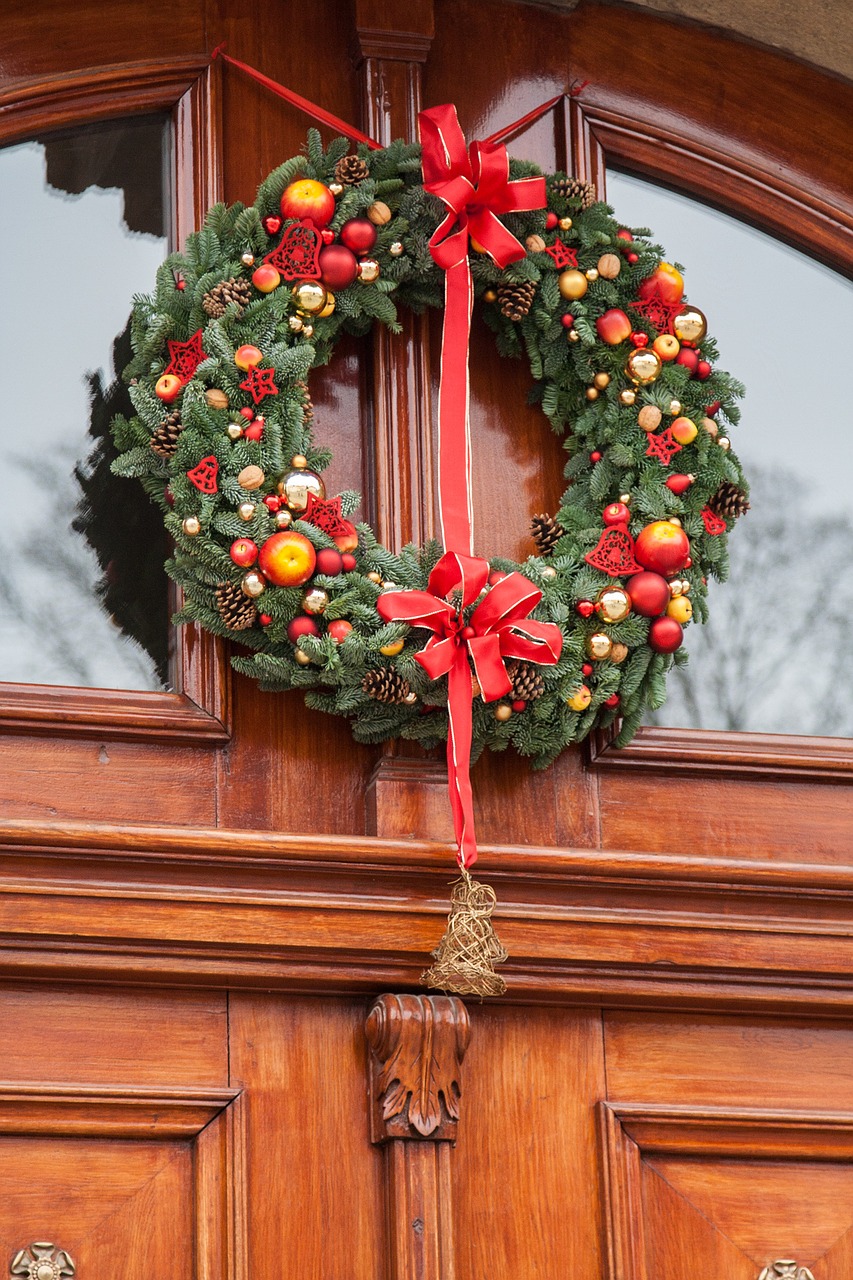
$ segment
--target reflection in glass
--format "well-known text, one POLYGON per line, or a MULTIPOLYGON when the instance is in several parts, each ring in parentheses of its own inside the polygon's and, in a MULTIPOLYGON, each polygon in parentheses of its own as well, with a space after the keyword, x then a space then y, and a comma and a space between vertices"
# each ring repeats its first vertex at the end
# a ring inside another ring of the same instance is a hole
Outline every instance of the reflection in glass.
POLYGON ((619 173, 607 173, 608 198, 627 225, 651 227, 672 261, 686 263, 686 296, 705 312, 721 352, 721 363, 746 383, 748 392, 733 442, 751 482, 751 510, 740 519, 729 543, 732 570, 726 585, 711 584, 709 624, 687 628, 688 666, 671 674, 669 701, 651 722, 671 726, 853 737, 853 686, 849 678, 853 654, 853 440, 850 429, 849 336, 853 328, 853 284, 763 233, 688 198, 619 173))
POLYGON ((113 413, 130 408, 115 377, 130 357, 125 332, 132 293, 147 290, 166 251, 168 132, 164 116, 87 126, 0 150, 0 227, 7 301, 1 316, 0 394, 5 412, 0 428, 0 681, 141 689, 162 689, 167 675, 168 607, 162 524, 138 488, 111 477, 108 423, 113 413))

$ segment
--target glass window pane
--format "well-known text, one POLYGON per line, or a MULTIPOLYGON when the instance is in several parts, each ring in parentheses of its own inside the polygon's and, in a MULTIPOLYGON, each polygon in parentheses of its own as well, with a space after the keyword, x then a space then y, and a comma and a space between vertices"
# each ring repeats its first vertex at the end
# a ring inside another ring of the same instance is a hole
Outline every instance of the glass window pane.
POLYGON ((0 395, 3 401, 0 524, 0 681, 159 690, 167 679, 168 601, 163 562, 165 546, 161 520, 136 486, 112 477, 108 423, 115 412, 132 410, 115 378, 129 359, 127 329, 132 293, 148 290, 167 249, 169 119, 161 115, 91 125, 0 149, 0 224, 6 303, 0 316, 0 395))
POLYGON ((651 721, 663 725, 853 737, 853 684, 849 677, 853 655, 853 437, 851 433, 850 334, 853 330, 853 283, 790 247, 695 200, 624 174, 609 172, 608 198, 625 224, 650 227, 671 260, 685 264, 686 296, 705 312, 721 353, 721 364, 747 385, 743 416, 732 440, 751 482, 751 507, 730 536, 731 572, 727 584, 711 584, 709 624, 687 627, 688 666, 671 674, 669 702, 651 721))

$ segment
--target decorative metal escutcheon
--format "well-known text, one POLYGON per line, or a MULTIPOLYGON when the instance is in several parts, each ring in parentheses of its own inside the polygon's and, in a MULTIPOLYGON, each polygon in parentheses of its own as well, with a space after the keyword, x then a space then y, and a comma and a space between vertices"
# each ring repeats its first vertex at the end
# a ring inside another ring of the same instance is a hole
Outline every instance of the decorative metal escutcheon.
POLYGON ((69 1277, 75 1274, 75 1264, 68 1253, 49 1242, 35 1242, 17 1253, 11 1262, 10 1271, 12 1276, 26 1277, 26 1280, 59 1280, 63 1277, 69 1277))
POLYGON ((763 1269, 757 1280, 814 1280, 812 1273, 806 1266, 799 1266, 795 1260, 782 1259, 770 1264, 763 1269))

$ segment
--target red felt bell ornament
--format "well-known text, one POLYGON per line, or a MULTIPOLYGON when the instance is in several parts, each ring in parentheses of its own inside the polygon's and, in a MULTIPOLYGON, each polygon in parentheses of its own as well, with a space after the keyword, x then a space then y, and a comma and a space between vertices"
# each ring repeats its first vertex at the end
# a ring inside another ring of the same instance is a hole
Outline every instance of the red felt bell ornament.
POLYGON ((584 557, 591 566, 613 577, 636 573, 643 567, 637 563, 634 554, 634 543, 630 534, 624 526, 609 527, 603 532, 595 549, 584 557))

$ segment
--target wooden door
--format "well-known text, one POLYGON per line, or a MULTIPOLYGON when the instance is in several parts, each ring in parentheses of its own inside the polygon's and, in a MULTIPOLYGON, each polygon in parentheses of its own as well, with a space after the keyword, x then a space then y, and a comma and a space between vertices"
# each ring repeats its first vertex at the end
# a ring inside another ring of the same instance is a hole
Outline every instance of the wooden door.
MULTIPOLYGON (((354 747, 346 724, 308 714, 297 695, 267 696, 230 671, 224 646, 187 630, 177 638, 170 693, 5 684, 0 699, 0 1264, 40 1280, 102 1273, 273 1278, 284 1270, 314 1280, 416 1276, 536 1280, 577 1271, 611 1280, 690 1280, 705 1273, 832 1280, 851 1272, 850 1156, 853 1119, 850 864, 853 752, 846 742, 648 729, 623 753, 602 739, 535 776, 510 756, 482 759, 473 770, 484 875, 499 891, 498 931, 510 952, 507 999, 469 1008, 413 1001, 421 969, 442 931, 451 866, 442 761, 409 752, 354 747), (400 991, 367 1020, 375 995, 400 991)), ((640 10, 586 2, 570 14, 513 3, 417 0, 400 10, 377 0, 316 0, 309 10, 200 0, 77 7, 42 0, 8 20, 0 79, 2 145, 93 122, 168 112, 173 133, 175 238, 180 241, 213 199, 250 199, 260 178, 302 144, 305 120, 208 55, 216 43, 383 139, 410 130, 419 104, 455 101, 468 133, 481 137, 575 81, 589 85, 512 143, 513 152, 602 181, 608 162, 659 178, 725 207, 849 274, 851 86, 780 55, 640 10), (773 129, 769 131, 755 85, 775 84, 773 129)), ((333 485, 363 488, 366 512, 389 544, 426 536, 433 526, 435 319, 408 318, 403 335, 343 346, 312 387, 320 433, 335 451, 333 485)), ((471 361, 477 519, 489 553, 526 554, 529 515, 558 503, 563 453, 526 402, 526 370, 497 356, 477 323, 471 361)))

